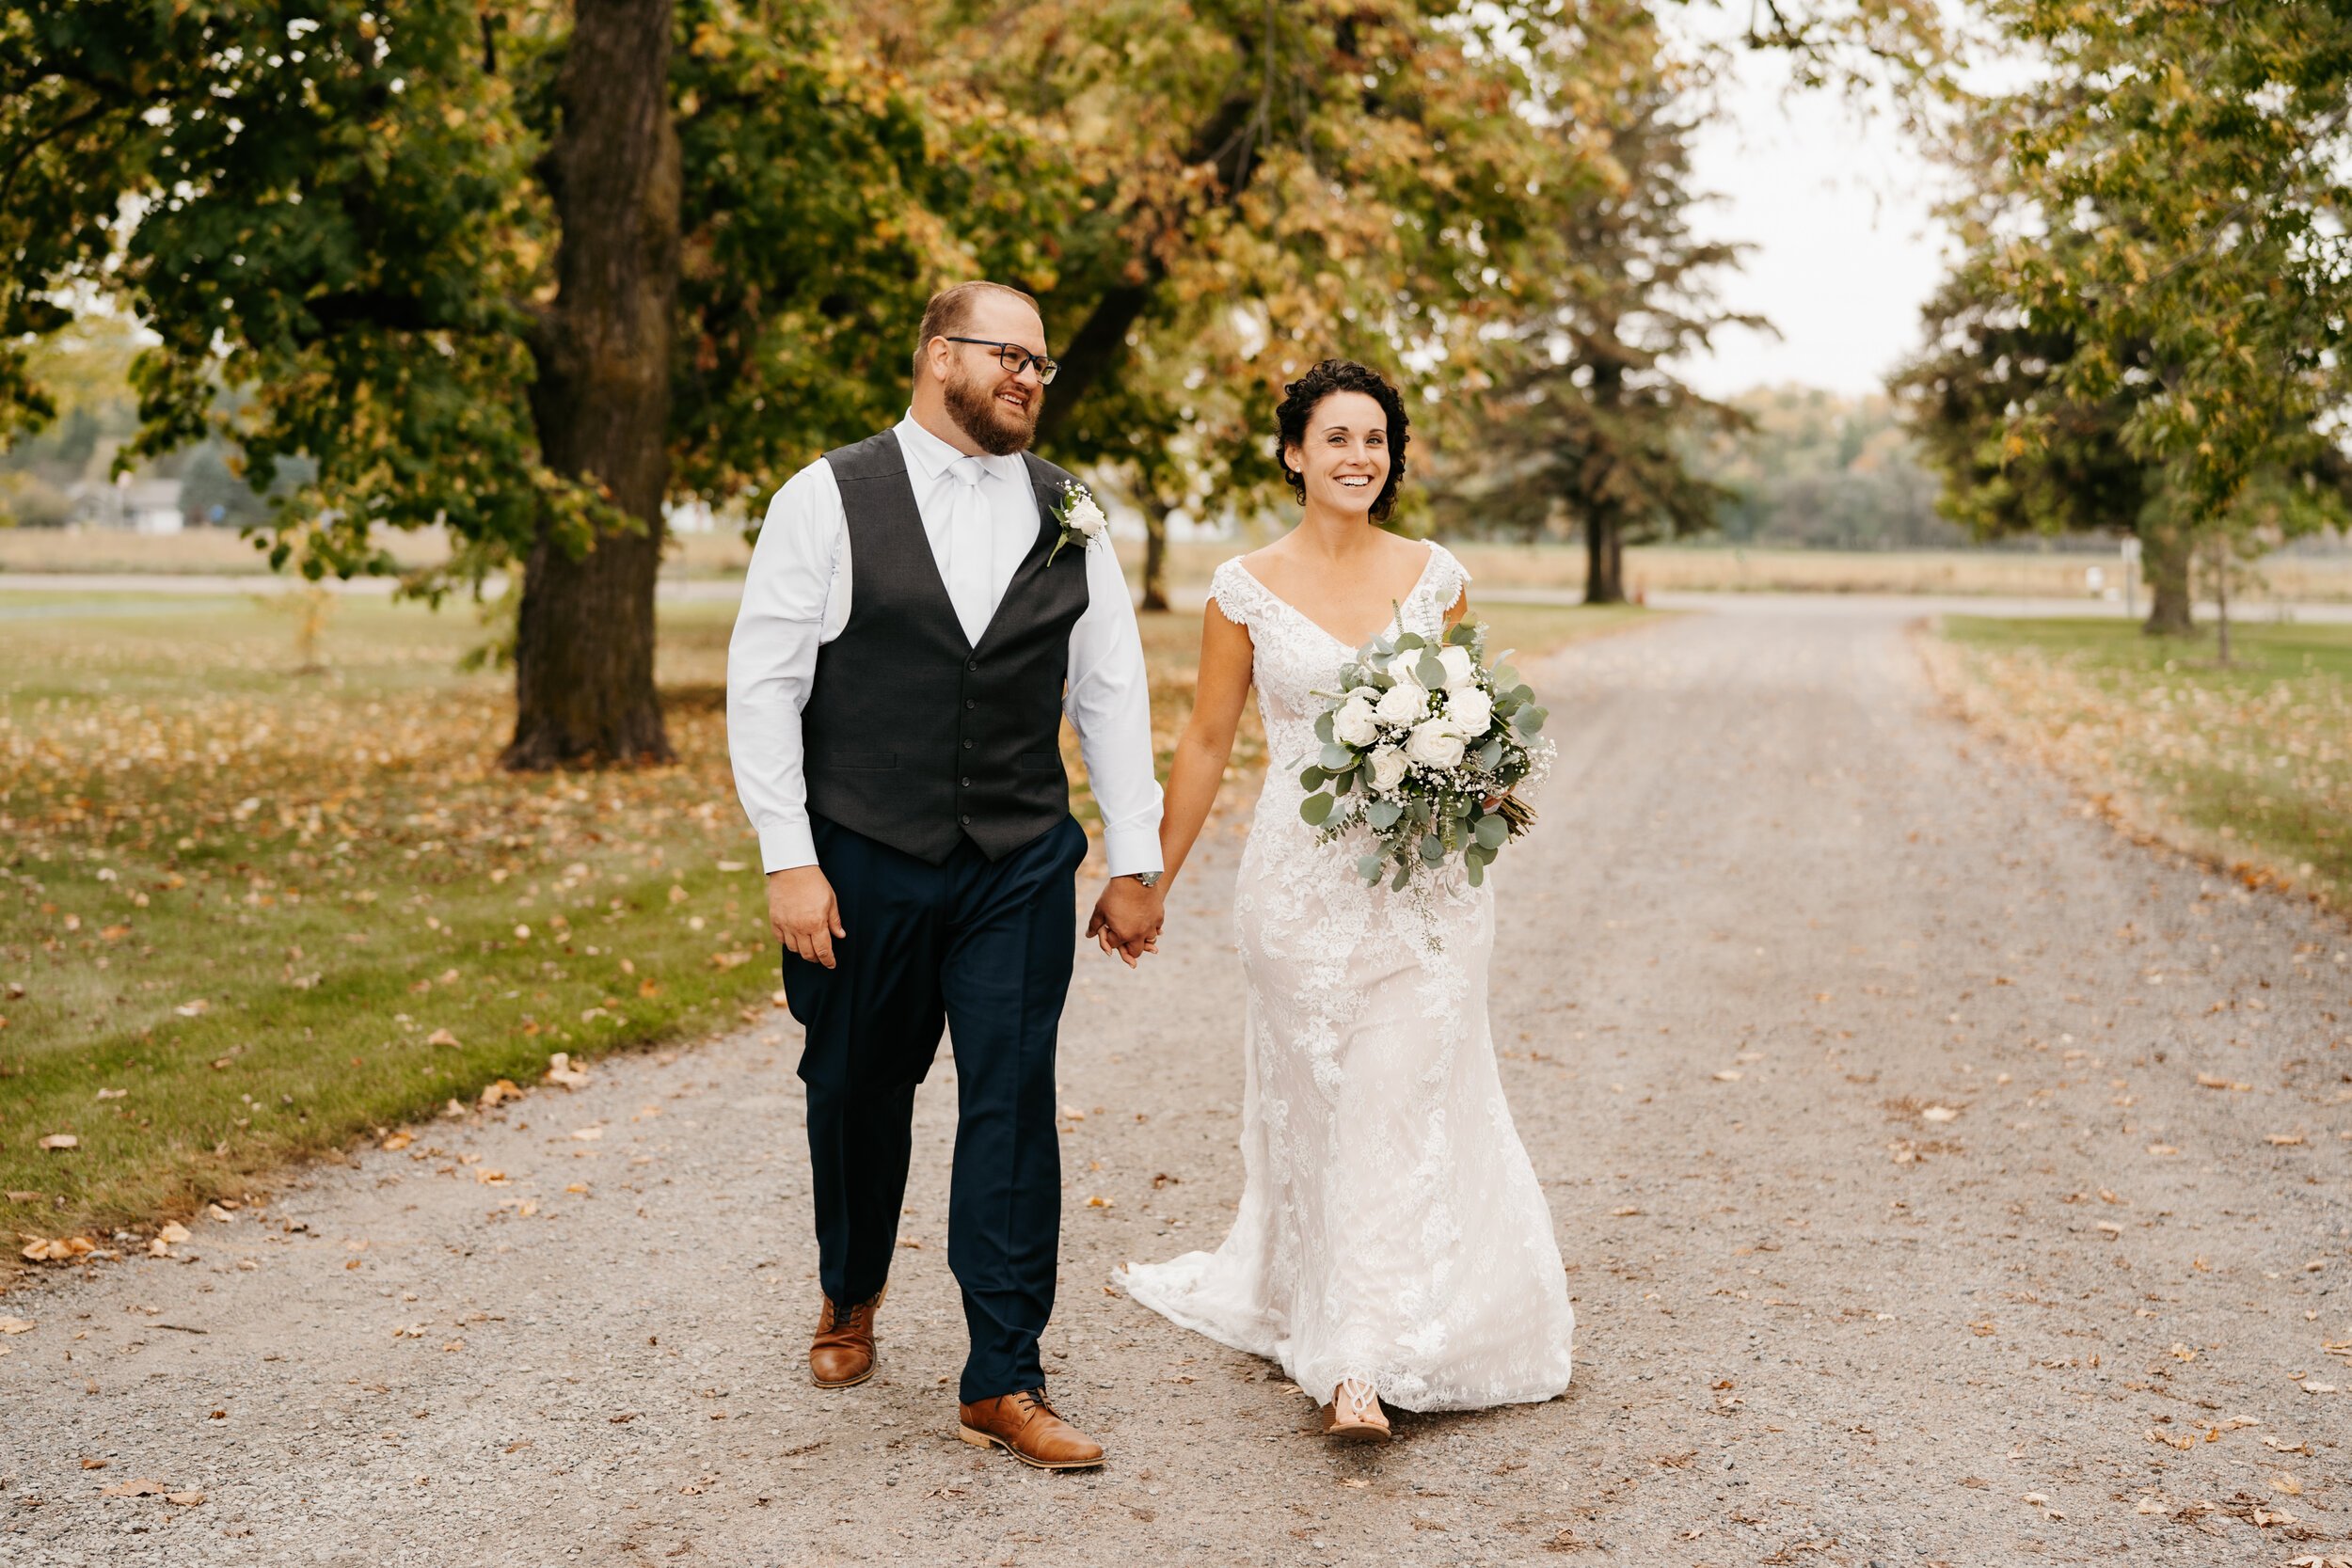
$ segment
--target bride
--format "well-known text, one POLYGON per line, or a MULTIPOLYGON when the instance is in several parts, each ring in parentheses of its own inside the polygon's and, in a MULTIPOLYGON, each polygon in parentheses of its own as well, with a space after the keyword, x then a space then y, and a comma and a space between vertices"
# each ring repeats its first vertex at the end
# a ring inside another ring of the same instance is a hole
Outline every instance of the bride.
POLYGON ((1270 763, 1237 874, 1234 911, 1247 988, 1242 1145, 1246 1183, 1234 1225, 1217 1250, 1124 1269, 1118 1279, 1134 1298, 1184 1326, 1279 1363, 1324 1408, 1325 1432, 1345 1441, 1388 1439, 1387 1405, 1425 1412, 1549 1400, 1568 1386, 1573 1316, 1547 1206, 1502 1096, 1487 1019, 1487 977, 1495 927, 1493 883, 1471 889, 1454 866, 1433 897, 1367 886, 1355 871, 1356 848, 1324 841, 1301 817, 1296 762, 1318 750, 1311 725, 1355 648, 1392 628, 1434 636, 1467 611, 1467 572, 1447 550, 1382 531, 1405 470, 1407 420, 1400 394, 1370 368, 1327 360, 1290 386, 1278 412, 1283 468, 1305 509, 1302 523, 1280 541, 1218 568, 1206 611, 1195 704, 1167 786, 1160 899, 1184 865, 1216 795, 1248 688, 1258 688, 1270 763))

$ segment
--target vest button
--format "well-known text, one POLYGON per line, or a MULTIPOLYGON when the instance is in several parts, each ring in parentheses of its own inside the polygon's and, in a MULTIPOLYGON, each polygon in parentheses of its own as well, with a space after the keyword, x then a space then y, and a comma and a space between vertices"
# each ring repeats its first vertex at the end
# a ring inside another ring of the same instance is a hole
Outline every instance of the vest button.
POLYGON ((962 749, 969 750, 976 748, 976 741, 970 738, 967 738, 962 741, 962 749))
POLYGON ((968 814, 960 816, 960 822, 966 826, 970 825, 972 818, 968 814))
POLYGON ((968 710, 977 708, 977 699, 967 699, 964 704, 965 708, 968 710))
POLYGON ((960 787, 968 788, 972 787, 972 781, 970 777, 966 776, 960 780, 960 787))
POLYGON ((977 659, 969 659, 966 666, 967 671, 976 672, 978 667, 977 659))

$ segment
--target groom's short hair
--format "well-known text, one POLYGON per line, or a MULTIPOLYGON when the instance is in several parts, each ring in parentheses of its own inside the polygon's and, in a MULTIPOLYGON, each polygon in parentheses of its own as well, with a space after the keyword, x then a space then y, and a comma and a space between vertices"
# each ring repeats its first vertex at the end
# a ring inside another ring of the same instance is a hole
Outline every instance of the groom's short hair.
POLYGON ((913 360, 914 368, 919 372, 930 342, 936 337, 956 335, 968 325, 977 301, 986 294, 998 293, 1020 300, 1042 316, 1036 297, 1018 289, 991 281, 977 280, 955 284, 933 294, 928 302, 922 317, 913 360))

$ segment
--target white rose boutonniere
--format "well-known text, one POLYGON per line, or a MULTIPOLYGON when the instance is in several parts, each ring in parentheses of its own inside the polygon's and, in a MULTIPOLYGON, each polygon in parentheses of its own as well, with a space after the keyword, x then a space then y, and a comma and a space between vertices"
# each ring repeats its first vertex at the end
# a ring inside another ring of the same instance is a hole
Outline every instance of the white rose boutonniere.
POLYGON ((1049 567, 1063 546, 1074 544, 1082 550, 1107 535, 1108 519, 1087 487, 1074 482, 1066 482, 1062 498, 1051 512, 1060 532, 1047 558, 1049 567))

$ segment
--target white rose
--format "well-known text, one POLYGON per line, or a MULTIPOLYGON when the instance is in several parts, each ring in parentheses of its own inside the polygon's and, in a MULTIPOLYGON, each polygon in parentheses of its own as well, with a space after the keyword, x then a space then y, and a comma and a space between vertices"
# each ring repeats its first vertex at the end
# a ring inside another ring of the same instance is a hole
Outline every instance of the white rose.
POLYGON ((1447 716, 1439 715, 1416 725, 1407 739, 1406 752, 1412 761, 1433 768, 1449 769, 1461 764, 1466 751, 1465 736, 1459 724, 1447 716))
POLYGON ((1475 687, 1452 692, 1448 699, 1447 715, 1458 724, 1464 736, 1473 739, 1485 735, 1490 726, 1493 719, 1492 698, 1485 690, 1475 687))
POLYGON ((1393 791, 1405 777, 1409 763, 1403 751, 1391 746, 1382 746, 1371 753, 1372 785, 1376 792, 1385 794, 1393 791))
POLYGON ((1334 713, 1333 733, 1340 743, 1360 749, 1371 744, 1378 737, 1378 726, 1374 706, 1359 690, 1334 713))
POLYGON ((1386 672, 1392 680, 1400 684, 1419 685, 1418 667, 1422 650, 1412 650, 1391 657, 1386 667, 1386 672))
POLYGON ((1457 690, 1475 682, 1476 678, 1475 669, 1470 650, 1459 645, 1449 645, 1438 651, 1438 657, 1445 671, 1444 685, 1449 691, 1457 690))
POLYGON ((1375 716, 1382 721, 1393 725, 1411 725, 1421 721, 1426 715, 1428 705, 1427 693, 1419 686, 1408 680, 1402 680, 1382 695, 1375 709, 1375 716))
POLYGON ((1108 525, 1107 517, 1097 503, 1089 497, 1081 497, 1071 508, 1065 519, 1066 526, 1079 533, 1090 543, 1103 535, 1108 525))

